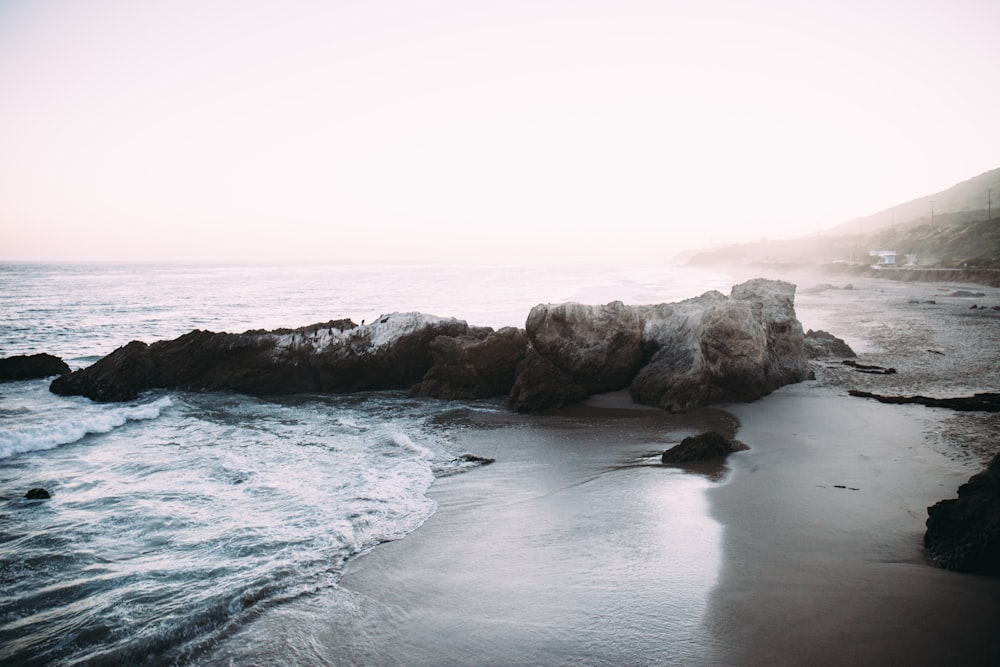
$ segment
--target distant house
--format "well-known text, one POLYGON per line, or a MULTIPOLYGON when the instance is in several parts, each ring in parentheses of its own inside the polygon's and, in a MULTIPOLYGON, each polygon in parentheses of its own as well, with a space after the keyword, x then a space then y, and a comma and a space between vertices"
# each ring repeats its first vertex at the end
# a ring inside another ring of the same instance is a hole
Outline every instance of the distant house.
POLYGON ((894 266, 896 263, 896 251, 892 250, 869 250, 869 256, 878 258, 875 264, 882 266, 894 266))

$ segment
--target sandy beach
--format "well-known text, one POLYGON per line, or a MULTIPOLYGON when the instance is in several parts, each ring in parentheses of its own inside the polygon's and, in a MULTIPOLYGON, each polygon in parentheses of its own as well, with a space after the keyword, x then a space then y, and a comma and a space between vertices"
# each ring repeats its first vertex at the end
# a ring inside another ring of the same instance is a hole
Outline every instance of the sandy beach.
POLYGON ((458 442, 466 451, 497 459, 493 465, 438 480, 431 493, 439 509, 419 530, 351 562, 338 587, 321 596, 273 608, 247 636, 235 635, 210 661, 235 662, 252 655, 255 663, 435 665, 578 664, 598 665, 997 664, 1000 660, 1000 580, 942 571, 925 563, 922 542, 927 506, 950 496, 997 450, 998 415, 879 403, 846 395, 849 388, 951 397, 1000 387, 995 351, 1000 348, 1000 311, 971 309, 971 304, 1000 305, 1000 289, 973 287, 983 298, 945 296, 970 286, 866 281, 831 289, 798 276, 797 311, 805 328, 824 329, 848 340, 865 363, 895 367, 896 375, 865 375, 831 360, 816 362, 817 380, 788 386, 756 402, 672 415, 630 404, 626 393, 596 397, 584 405, 539 417, 470 414, 458 442), (751 449, 732 455, 723 467, 680 470, 659 465, 658 454, 687 435, 711 428, 732 432, 751 449))

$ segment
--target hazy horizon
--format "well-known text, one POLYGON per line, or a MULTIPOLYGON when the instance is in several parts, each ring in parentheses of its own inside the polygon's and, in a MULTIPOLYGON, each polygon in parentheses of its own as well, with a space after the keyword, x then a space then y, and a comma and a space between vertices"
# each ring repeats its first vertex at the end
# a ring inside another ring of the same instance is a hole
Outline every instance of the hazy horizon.
POLYGON ((943 189, 1000 166, 1000 129, 993 116, 1000 100, 994 69, 1000 58, 1000 4, 983 0, 944 2, 703 2, 423 2, 171 2, 16 0, 0 7, 0 261, 410 261, 668 260, 686 249, 814 232, 943 189))

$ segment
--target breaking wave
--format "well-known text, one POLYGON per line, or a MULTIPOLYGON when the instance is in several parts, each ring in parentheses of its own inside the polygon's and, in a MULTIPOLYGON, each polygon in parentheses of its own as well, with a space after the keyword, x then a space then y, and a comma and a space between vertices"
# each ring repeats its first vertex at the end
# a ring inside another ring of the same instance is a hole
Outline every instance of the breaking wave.
POLYGON ((52 449, 59 446, 76 442, 89 435, 107 433, 132 421, 156 419, 171 402, 170 397, 162 397, 152 402, 140 405, 118 406, 108 407, 95 405, 92 411, 75 411, 63 416, 55 416, 47 415, 44 422, 0 429, 0 459, 27 452, 52 449))

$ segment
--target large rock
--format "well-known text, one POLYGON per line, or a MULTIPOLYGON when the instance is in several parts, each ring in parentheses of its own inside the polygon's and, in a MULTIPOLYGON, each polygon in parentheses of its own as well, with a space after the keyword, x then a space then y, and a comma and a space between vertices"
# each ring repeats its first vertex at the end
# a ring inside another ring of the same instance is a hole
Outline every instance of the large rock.
POLYGON ((943 500, 928 508, 927 530, 923 539, 931 562, 940 567, 957 571, 1000 576, 1000 454, 996 455, 985 471, 974 476, 959 488, 957 499, 943 500))
POLYGON ((635 401, 670 410, 683 410, 721 401, 743 401, 758 398, 781 386, 813 377, 804 352, 803 331, 794 313, 794 284, 758 279, 734 287, 729 298, 715 291, 679 303, 648 306, 624 306, 620 301, 598 307, 572 304, 538 306, 530 312, 526 329, 532 348, 519 368, 509 403, 518 411, 539 411, 566 405, 594 393, 612 391, 628 386, 635 401))
POLYGON ((794 285, 785 282, 756 279, 734 287, 729 298, 716 291, 678 303, 647 307, 644 318, 643 345, 651 359, 631 383, 630 390, 634 400, 670 411, 684 410, 721 401, 749 401, 760 397, 784 385, 813 378, 804 349, 804 336, 794 310, 794 285))
POLYGON ((597 306, 570 304, 536 306, 527 317, 526 330, 471 328, 463 321, 413 313, 388 314, 365 327, 344 319, 291 330, 251 331, 240 334, 194 331, 174 340, 126 345, 88 368, 57 379, 50 386, 55 393, 82 395, 101 401, 130 400, 146 389, 229 390, 259 395, 304 392, 347 392, 363 390, 410 389, 413 394, 451 398, 474 398, 508 394, 509 405, 522 412, 540 411, 575 403, 592 394, 628 388, 636 401, 671 410, 681 410, 721 401, 752 400, 783 385, 811 377, 804 353, 802 329, 794 314, 794 285, 757 279, 734 287, 730 297, 714 292, 675 304, 627 307, 619 301, 597 306))
POLYGON ((573 303, 537 306, 530 311, 526 324, 526 333, 534 349, 590 393, 607 392, 625 388, 642 365, 643 357, 641 342, 642 325, 638 308, 625 306, 622 302, 618 301, 604 305, 590 306, 573 303))
POLYGON ((72 371, 61 358, 45 353, 30 355, 21 355, 4 358, 0 358, 0 381, 14 381, 49 377, 68 374, 72 371))
POLYGON ((515 382, 508 399, 509 406, 520 412, 534 412, 557 408, 579 402, 587 398, 589 394, 586 388, 575 382, 572 376, 545 357, 529 344, 524 360, 517 366, 515 382))
POLYGON ((432 364, 430 342, 439 336, 459 336, 470 330, 464 321, 415 313, 395 313, 361 327, 346 319, 289 330, 251 331, 240 334, 194 331, 174 340, 152 343, 132 342, 89 367, 53 381, 50 389, 57 394, 86 396, 99 401, 121 401, 134 399, 142 390, 154 388, 177 388, 189 390, 229 390, 258 395, 304 392, 346 392, 364 390, 407 389, 421 380, 432 364))
POLYGON ((522 329, 507 327, 495 332, 488 329, 476 335, 440 336, 431 341, 430 350, 434 365, 428 370, 420 384, 411 389, 411 395, 428 396, 450 399, 482 398, 508 395, 513 386, 515 370, 524 357, 527 349, 527 337, 522 329))

